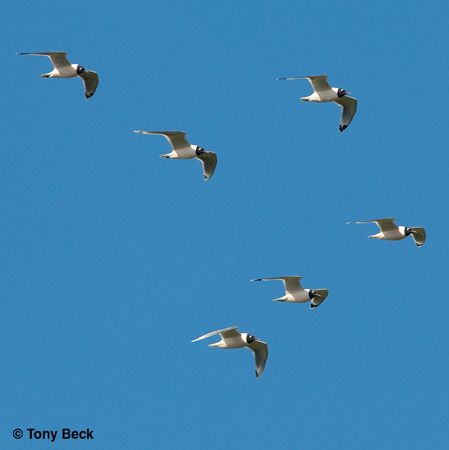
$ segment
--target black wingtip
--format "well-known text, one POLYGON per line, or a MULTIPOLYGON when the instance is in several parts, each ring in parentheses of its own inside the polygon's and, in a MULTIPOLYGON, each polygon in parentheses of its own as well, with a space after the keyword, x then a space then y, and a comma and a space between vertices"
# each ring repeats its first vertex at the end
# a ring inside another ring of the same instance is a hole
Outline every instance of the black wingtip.
POLYGON ((262 281, 262 279, 252 279, 254 280, 250 280, 253 281, 262 281))
POLYGON ((340 133, 341 132, 345 130, 347 127, 347 125, 343 125, 342 127, 340 124, 339 129, 340 133))

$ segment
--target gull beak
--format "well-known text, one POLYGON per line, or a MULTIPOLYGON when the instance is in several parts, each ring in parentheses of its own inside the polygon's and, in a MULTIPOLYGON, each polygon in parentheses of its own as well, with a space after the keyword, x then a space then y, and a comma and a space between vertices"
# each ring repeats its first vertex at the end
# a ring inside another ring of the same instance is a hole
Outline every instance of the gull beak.
POLYGON ((316 296, 322 297, 321 294, 317 293, 316 292, 316 296))

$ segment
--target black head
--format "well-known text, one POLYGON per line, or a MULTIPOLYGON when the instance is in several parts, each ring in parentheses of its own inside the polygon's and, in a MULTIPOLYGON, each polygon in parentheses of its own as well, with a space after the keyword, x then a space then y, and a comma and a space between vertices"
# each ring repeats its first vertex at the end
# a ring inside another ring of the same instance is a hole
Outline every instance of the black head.
POLYGON ((248 344, 249 344, 257 340, 258 339, 253 336, 254 335, 248 334, 246 340, 248 344))
POLYGON ((196 148, 196 155, 198 155, 198 156, 204 153, 205 153, 205 151, 202 147, 198 146, 196 148))
POLYGON ((319 296, 317 297, 321 297, 320 293, 319 295, 315 290, 309 290, 308 294, 310 299, 314 299, 312 298, 319 296))
POLYGON ((78 65, 77 70, 76 68, 77 74, 81 74, 86 72, 86 70, 80 65, 78 65))
POLYGON ((343 89, 341 89, 339 88, 337 92, 338 97, 340 98, 348 94, 350 94, 350 92, 348 92, 343 89))
POLYGON ((416 233, 416 231, 411 229, 412 228, 405 228, 405 235, 408 236, 412 233, 416 233))

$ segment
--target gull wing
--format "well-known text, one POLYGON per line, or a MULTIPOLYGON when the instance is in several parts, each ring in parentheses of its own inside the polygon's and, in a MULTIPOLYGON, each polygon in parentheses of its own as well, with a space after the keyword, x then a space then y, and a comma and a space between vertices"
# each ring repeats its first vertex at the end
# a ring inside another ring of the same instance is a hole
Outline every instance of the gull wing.
POLYGON ((416 231, 416 235, 415 233, 411 233, 412 236, 417 246, 419 247, 423 245, 425 241, 426 237, 426 233, 423 227, 411 227, 412 230, 416 231))
POLYGON ((287 80, 306 79, 310 82, 314 91, 315 92, 328 90, 332 89, 328 82, 327 81, 328 75, 316 75, 314 76, 293 77, 287 78, 279 78, 276 80, 287 80))
POLYGON ((95 92, 97 88, 99 80, 98 75, 96 72, 92 71, 86 71, 78 75, 80 77, 83 79, 85 94, 86 99, 90 98, 95 92))
POLYGON ((394 222, 395 218, 387 218, 383 219, 379 219, 366 221, 354 222, 348 222, 348 224, 352 224, 369 223, 373 222, 377 224, 381 231, 382 232, 396 230, 398 229, 394 222))
POLYGON ((351 122, 356 112, 357 108, 357 101, 354 97, 343 96, 334 102, 342 108, 340 119, 339 130, 341 132, 345 130, 351 122))
POLYGON ((240 333, 236 331, 239 327, 230 327, 228 328, 212 332, 204 335, 198 338, 191 341, 192 342, 193 342, 213 336, 219 334, 222 338, 222 339, 230 337, 235 337, 240 336, 240 333))
POLYGON ((255 360, 255 369, 256 377, 258 377, 263 373, 266 363, 268 356, 268 347, 266 343, 258 340, 255 340, 246 347, 253 352, 255 360))
POLYGON ((206 151, 205 152, 195 158, 201 161, 203 166, 203 173, 205 181, 206 181, 210 178, 211 178, 215 170, 215 168, 217 164, 217 156, 214 152, 206 151))
POLYGON ((18 53, 16 54, 25 55, 29 55, 48 56, 53 64, 55 68, 60 68, 68 66, 71 66, 71 63, 66 59, 67 52, 47 52, 43 53, 18 53))
POLYGON ((176 150, 188 147, 190 147, 190 143, 186 139, 186 133, 181 131, 138 131, 134 131, 137 133, 155 135, 162 135, 166 137, 170 144, 173 150, 176 150))
POLYGON ((299 281, 303 278, 300 276, 293 276, 289 277, 278 277, 274 278, 256 279, 250 281, 260 281, 277 280, 281 280, 283 281, 286 292, 290 293, 299 292, 303 290, 304 290, 301 285, 299 281))
POLYGON ((314 289, 317 293, 321 295, 321 297, 315 297, 311 300, 310 309, 312 309, 318 306, 327 298, 329 291, 326 289, 314 289))

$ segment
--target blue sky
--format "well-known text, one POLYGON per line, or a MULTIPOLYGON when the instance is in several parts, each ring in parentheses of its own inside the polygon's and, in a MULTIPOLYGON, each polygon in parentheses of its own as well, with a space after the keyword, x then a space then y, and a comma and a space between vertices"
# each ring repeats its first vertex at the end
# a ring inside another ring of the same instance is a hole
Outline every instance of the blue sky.
POLYGON ((444 449, 448 441, 448 314, 447 237, 449 181, 447 175, 448 87, 447 1, 424 4, 405 2, 217 2, 168 0, 164 2, 35 2, 18 0, 2 7, 0 34, 3 43, 2 146, 0 161, 1 296, 0 335, 1 448, 15 448, 187 449, 444 449), (275 78, 327 74, 331 85, 349 90, 358 101, 358 111, 348 130, 338 133, 340 109, 334 104, 309 104, 298 101, 312 92, 307 80, 280 82, 275 78), (269 345, 269 357, 263 377, 255 378, 251 353, 246 350, 224 351, 206 346, 215 340, 189 342, 204 333, 231 326, 255 335, 269 345), (158 158, 171 150, 164 137, 139 135, 134 130, 186 130, 188 140, 218 154, 218 166, 212 179, 204 183, 199 161, 175 161, 158 158), (52 67, 47 57, 17 56, 15 52, 67 51, 69 60, 99 73, 100 84, 93 98, 85 100, 80 79, 41 79, 52 67), (301 274, 304 288, 329 288, 329 296, 319 308, 270 301, 282 295, 282 282, 251 283, 250 279, 301 274), (425 246, 417 248, 411 238, 396 243, 365 238, 377 232, 375 224, 349 225, 345 222, 396 216, 397 225, 422 226, 428 231, 425 246), (93 430, 94 441, 30 440, 26 430, 93 430), (16 427, 25 430, 24 438, 16 441, 11 434, 16 427))

